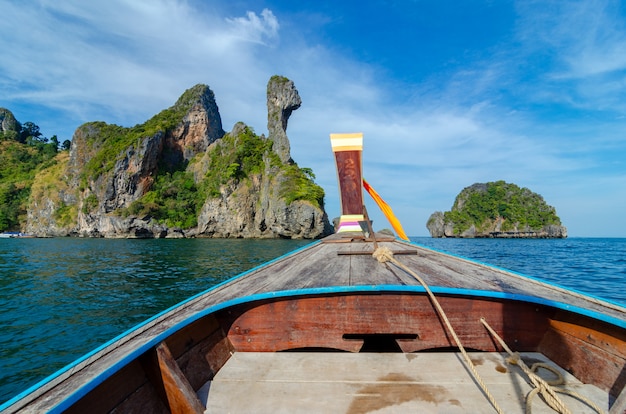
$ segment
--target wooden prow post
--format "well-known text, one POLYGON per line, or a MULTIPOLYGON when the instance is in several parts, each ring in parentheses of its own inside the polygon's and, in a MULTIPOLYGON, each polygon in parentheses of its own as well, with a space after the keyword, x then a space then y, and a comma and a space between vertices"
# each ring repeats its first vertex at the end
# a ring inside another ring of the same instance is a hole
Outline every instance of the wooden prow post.
POLYGON ((361 231, 359 221, 364 221, 363 207, 362 176, 362 163, 363 133, 350 133, 348 134, 330 134, 331 144, 336 160, 341 206, 341 217, 336 232, 361 231))

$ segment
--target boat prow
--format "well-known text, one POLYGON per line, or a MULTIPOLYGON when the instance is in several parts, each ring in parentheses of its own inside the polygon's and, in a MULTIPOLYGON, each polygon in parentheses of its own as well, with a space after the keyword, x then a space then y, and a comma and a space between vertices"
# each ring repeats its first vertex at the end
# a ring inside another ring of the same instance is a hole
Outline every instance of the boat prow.
POLYGON ((185 301, 127 332, 0 407, 5 413, 24 412, 133 412, 288 413, 321 412, 360 413, 369 412, 524 413, 529 404, 533 413, 554 412, 552 407, 575 413, 599 412, 622 413, 626 407, 626 310, 621 306, 501 269, 373 232, 357 230, 346 213, 343 231, 251 270, 185 301), (559 381, 558 385, 543 385, 542 380, 559 381), (543 394, 532 398, 537 388, 543 394))

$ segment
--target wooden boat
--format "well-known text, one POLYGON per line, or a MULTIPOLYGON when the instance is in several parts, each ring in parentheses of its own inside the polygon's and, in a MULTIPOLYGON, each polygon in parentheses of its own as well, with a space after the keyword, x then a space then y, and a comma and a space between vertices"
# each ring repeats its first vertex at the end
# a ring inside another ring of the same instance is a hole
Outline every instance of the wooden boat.
POLYGON ((372 231, 361 198, 360 134, 333 136, 342 198, 342 215, 338 232, 214 287, 158 315, 99 348, 0 407, 2 412, 123 413, 127 412, 182 413, 288 413, 491 412, 522 413, 529 405, 533 413, 558 412, 622 412, 626 411, 626 311, 623 307, 501 269, 444 253, 372 231))

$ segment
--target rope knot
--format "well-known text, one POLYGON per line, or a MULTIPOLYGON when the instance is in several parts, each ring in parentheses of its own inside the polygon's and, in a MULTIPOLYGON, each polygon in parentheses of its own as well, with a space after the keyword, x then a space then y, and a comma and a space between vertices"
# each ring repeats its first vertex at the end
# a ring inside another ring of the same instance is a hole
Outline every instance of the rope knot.
POLYGON ((517 352, 510 354, 509 357, 506 358, 506 362, 510 364, 511 365, 518 365, 521 358, 519 353, 517 352))
POLYGON ((378 262, 383 263, 391 261, 393 258, 393 253, 389 248, 385 247, 379 247, 374 251, 373 256, 378 262))

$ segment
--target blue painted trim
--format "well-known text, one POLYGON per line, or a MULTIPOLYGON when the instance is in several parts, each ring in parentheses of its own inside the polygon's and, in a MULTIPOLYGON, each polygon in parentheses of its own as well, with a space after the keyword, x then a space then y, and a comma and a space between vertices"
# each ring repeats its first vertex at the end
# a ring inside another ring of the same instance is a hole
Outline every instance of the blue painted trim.
POLYGON ((574 293, 603 302, 623 308, 626 313, 626 309, 623 304, 612 300, 603 298, 595 295, 572 288, 550 281, 522 273, 506 268, 484 262, 447 251, 424 245, 411 240, 409 241, 398 239, 396 240, 398 241, 414 245, 424 249, 429 250, 475 263, 484 266, 506 272, 513 274, 517 276, 538 282, 574 293))

